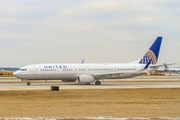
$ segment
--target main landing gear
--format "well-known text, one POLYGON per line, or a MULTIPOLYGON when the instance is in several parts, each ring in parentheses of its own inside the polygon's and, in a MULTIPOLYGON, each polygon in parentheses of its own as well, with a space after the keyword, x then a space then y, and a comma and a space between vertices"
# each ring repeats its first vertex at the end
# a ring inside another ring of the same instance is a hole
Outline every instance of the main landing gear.
POLYGON ((28 87, 30 85, 32 84, 29 82, 27 82, 28 87))
POLYGON ((98 80, 94 83, 97 85, 101 85, 101 81, 98 81, 98 80))

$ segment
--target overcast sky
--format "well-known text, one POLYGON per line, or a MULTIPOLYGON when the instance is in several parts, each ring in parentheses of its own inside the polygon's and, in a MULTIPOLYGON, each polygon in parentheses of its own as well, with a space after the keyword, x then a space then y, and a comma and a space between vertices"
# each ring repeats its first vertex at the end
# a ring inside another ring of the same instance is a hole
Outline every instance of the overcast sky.
POLYGON ((146 52, 157 37, 158 36, 163 36, 163 40, 158 63, 180 63, 180 0, 0 0, 0 67, 20 67, 31 64, 42 63, 80 63, 84 58, 87 63, 126 63, 134 61, 141 58, 146 52))

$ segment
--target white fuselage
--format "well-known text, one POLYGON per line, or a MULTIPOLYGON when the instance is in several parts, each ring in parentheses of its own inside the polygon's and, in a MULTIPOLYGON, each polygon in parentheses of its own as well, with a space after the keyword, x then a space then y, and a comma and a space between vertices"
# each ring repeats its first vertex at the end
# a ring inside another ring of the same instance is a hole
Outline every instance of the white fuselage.
MULTIPOLYGON (((140 70, 142 70, 144 68, 145 64, 69 64, 63 63, 61 64, 40 64, 30 65, 23 67, 19 70, 14 73, 13 75, 21 79, 26 80, 60 80, 69 82, 76 81, 79 75, 87 75, 92 76, 96 79, 117 79, 128 78, 138 76, 144 74, 144 72, 140 72, 140 70), (96 77, 95 75, 98 74, 103 74, 103 77, 96 77)), ((150 72, 151 72, 157 69, 148 67, 147 71, 150 72)))

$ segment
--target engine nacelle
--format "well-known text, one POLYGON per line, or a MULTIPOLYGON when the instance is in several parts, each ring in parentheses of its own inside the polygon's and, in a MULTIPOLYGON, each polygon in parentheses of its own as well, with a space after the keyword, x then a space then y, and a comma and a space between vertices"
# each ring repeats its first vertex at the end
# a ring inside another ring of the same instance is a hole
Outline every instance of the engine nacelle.
POLYGON ((93 83, 95 79, 94 78, 93 76, 87 75, 80 75, 78 78, 78 82, 81 83, 93 83))

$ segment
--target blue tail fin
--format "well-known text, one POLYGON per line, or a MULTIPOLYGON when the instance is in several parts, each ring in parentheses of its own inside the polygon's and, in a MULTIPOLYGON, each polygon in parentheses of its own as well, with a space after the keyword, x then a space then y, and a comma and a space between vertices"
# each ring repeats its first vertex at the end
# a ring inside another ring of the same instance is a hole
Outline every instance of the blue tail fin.
POLYGON ((158 60, 159 53, 161 45, 162 39, 162 37, 157 37, 157 39, 155 41, 146 53, 140 61, 139 64, 147 64, 150 60, 151 62, 151 64, 156 64, 158 60))

